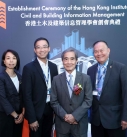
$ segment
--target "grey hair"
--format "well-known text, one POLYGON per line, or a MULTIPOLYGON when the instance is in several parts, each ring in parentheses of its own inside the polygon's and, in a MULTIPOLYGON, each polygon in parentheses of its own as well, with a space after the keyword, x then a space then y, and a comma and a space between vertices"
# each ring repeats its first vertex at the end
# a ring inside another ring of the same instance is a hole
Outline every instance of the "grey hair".
POLYGON ((74 52, 76 60, 78 60, 78 52, 77 54, 76 50, 72 49, 66 49, 68 50, 64 50, 61 55, 62 61, 64 58, 65 53, 70 52, 74 52))

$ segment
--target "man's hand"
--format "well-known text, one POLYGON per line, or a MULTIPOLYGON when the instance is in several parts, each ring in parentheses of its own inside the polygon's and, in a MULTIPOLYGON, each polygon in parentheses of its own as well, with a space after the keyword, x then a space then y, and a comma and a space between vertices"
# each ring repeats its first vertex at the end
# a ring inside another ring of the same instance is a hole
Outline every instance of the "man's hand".
POLYGON ((78 124, 75 120, 73 124, 78 124))
POLYGON ((70 124, 73 124, 73 123, 76 124, 77 122, 75 122, 75 119, 72 114, 67 114, 65 115, 64 120, 70 124), (75 122, 75 123, 74 122, 75 122))
POLYGON ((68 114, 65 114, 64 120, 67 122, 68 118, 68 114))
POLYGON ((38 121, 36 121, 30 124, 31 131, 32 130, 36 132, 39 126, 38 121))
POLYGON ((122 130, 125 130, 127 127, 127 122, 125 121, 121 121, 122 130))

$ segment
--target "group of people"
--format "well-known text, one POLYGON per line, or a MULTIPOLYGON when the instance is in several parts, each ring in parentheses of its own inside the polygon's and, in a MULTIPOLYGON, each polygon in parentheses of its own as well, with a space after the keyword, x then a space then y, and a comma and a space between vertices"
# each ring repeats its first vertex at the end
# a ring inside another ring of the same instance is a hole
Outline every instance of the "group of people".
POLYGON ((1 65, 5 67, 4 71, 0 73, 0 137, 22 137, 22 132, 23 122, 24 116, 28 121, 30 130, 29 135, 31 137, 51 137, 53 123, 55 123, 56 137, 87 137, 88 121, 88 110, 90 110, 90 115, 91 131, 92 137, 125 137, 125 130, 127 126, 127 67, 123 64, 113 61, 109 58, 110 52, 108 45, 105 41, 98 41, 93 44, 93 50, 94 56, 97 61, 97 63, 89 68, 87 74, 76 71, 76 66, 78 59, 77 52, 73 49, 69 49, 64 51, 61 55, 61 57, 65 71, 58 76, 57 65, 48 60, 47 56, 50 51, 49 41, 45 38, 42 37, 35 40, 34 45, 34 51, 36 55, 36 59, 24 66, 22 76, 17 72, 20 66, 20 59, 17 52, 13 50, 8 50, 3 53, 2 58, 1 65))

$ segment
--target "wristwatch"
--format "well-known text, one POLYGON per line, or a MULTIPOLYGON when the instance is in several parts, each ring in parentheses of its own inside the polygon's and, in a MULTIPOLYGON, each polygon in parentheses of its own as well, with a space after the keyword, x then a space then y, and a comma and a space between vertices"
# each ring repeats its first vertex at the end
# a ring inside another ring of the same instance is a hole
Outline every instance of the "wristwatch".
POLYGON ((19 115, 18 115, 13 119, 16 120, 19 118, 19 115))

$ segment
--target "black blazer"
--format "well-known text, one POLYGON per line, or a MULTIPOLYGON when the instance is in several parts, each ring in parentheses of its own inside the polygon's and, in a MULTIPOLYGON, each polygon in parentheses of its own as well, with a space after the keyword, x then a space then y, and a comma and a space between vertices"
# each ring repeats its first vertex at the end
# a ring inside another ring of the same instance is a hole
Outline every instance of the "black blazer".
MULTIPOLYGON (((91 121, 93 125, 99 126, 100 122, 102 123, 103 127, 110 129, 114 129, 120 127, 121 125, 121 121, 127 121, 127 67, 123 64, 113 61, 109 60, 108 66, 107 67, 107 71, 106 73, 101 96, 99 101, 96 96, 93 96, 93 100, 91 112, 91 121)), ((98 65, 96 64, 94 65, 88 69, 88 74, 91 78, 93 90, 95 90, 95 86, 97 67, 98 65)))
POLYGON ((16 90, 14 83, 13 85, 13 82, 9 76, 6 72, 5 70, 4 72, 0 73, 0 112, 3 112, 7 114, 8 115, 12 113, 14 111, 18 112, 22 111, 22 104, 21 89, 21 75, 19 73, 15 72, 17 75, 19 82, 20 86, 19 84, 19 93, 17 92, 17 88, 16 90))
MULTIPOLYGON (((23 83, 22 85, 23 91, 23 96, 25 108, 25 114, 26 118, 30 124, 36 121, 37 120, 41 119, 41 118, 43 114, 46 102, 47 92, 47 88, 44 77, 43 72, 39 63, 37 59, 34 59, 36 60, 24 66, 23 71, 22 79, 23 83)), ((51 80, 52 82, 53 77, 57 75, 58 75, 57 66, 53 63, 49 61, 48 62, 48 63, 50 71, 51 76, 51 80)))

